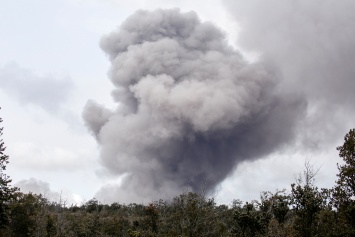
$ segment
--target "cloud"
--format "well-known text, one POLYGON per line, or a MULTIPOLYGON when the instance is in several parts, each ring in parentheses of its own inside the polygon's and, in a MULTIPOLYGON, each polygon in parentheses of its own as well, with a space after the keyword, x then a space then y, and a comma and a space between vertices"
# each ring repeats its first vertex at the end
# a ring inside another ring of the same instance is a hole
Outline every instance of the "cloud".
POLYGON ((112 175, 126 175, 119 186, 103 186, 97 195, 101 200, 129 202, 173 197, 188 187, 197 192, 205 188, 212 189, 227 177, 240 162, 263 157, 293 141, 298 122, 302 120, 307 104, 298 93, 279 94, 278 86, 281 79, 277 71, 267 63, 250 64, 244 60, 240 53, 229 46, 222 31, 209 22, 201 22, 194 12, 181 13, 177 8, 172 10, 138 11, 127 19, 118 30, 104 37, 101 42, 101 47, 108 55, 112 64, 109 75, 116 88, 112 93, 118 107, 112 112, 95 103, 89 101, 83 112, 84 120, 101 147, 101 162, 112 175))
POLYGON ((14 98, 22 105, 34 105, 39 107, 50 113, 57 113, 69 99, 74 86, 72 82, 69 78, 57 78, 51 75, 40 76, 27 69, 22 68, 15 63, 10 63, 0 68, 0 75, 1 89, 14 98))

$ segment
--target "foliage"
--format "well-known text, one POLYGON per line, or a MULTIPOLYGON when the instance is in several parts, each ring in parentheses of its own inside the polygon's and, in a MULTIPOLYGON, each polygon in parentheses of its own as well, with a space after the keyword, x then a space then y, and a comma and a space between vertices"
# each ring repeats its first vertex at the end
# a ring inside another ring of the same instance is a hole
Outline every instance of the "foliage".
MULTIPOLYGON (((13 187, 10 186, 11 181, 12 181, 9 176, 5 174, 6 166, 9 162, 8 160, 9 158, 10 157, 4 154, 6 148, 3 141, 1 137, 3 134, 3 127, 0 127, 0 230, 7 226, 9 222, 9 203, 13 197, 14 194, 17 190, 17 188, 13 187)), ((0 123, 3 121, 0 117, 0 123)))
POLYGON ((314 225, 317 214, 322 208, 323 198, 321 194, 316 187, 308 185, 303 186, 292 184, 291 187, 292 188, 291 195, 291 204, 293 205, 293 209, 297 217, 295 220, 295 228, 300 236, 308 237, 313 236, 312 232, 316 229, 314 225))
POLYGON ((346 230, 345 235, 351 236, 355 236, 355 129, 350 129, 350 131, 345 135, 344 140, 344 145, 337 147, 341 159, 345 162, 341 165, 338 164, 338 171, 339 169, 338 179, 335 186, 333 190, 333 198, 332 200, 335 208, 339 211, 339 215, 337 217, 342 225, 342 230, 346 230))
POLYGON ((227 231, 227 227, 224 225, 223 220, 226 216, 223 216, 223 207, 217 206, 213 198, 207 199, 204 195, 188 192, 189 193, 184 193, 179 196, 174 198, 171 204, 167 206, 167 212, 165 212, 165 217, 162 223, 163 229, 162 231, 168 236, 223 236, 227 231))
POLYGON ((305 170, 302 177, 300 174, 296 184, 291 184, 291 188, 290 203, 293 207, 294 212, 296 215, 294 227, 299 236, 308 237, 313 236, 317 231, 316 222, 317 214, 325 207, 327 202, 327 198, 326 191, 323 192, 318 190, 318 189, 314 184, 314 178, 319 170, 315 170, 308 160, 306 160, 305 165, 305 170))
MULTIPOLYGON (((241 235, 242 236, 254 236, 258 233, 262 233, 263 231, 262 219, 261 215, 262 213, 255 207, 259 204, 255 203, 250 203, 246 202, 246 204, 235 212, 234 217, 235 220, 240 229, 241 235)), ((238 233, 235 229, 233 233, 238 233)))

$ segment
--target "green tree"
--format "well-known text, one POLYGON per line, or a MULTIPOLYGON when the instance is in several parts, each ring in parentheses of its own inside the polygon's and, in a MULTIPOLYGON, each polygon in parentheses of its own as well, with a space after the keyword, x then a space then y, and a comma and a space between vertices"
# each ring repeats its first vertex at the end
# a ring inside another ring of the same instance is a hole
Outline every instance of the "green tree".
POLYGON ((187 237, 202 236, 206 237, 219 236, 226 236, 227 229, 223 227, 222 216, 220 212, 222 209, 217 208, 213 198, 207 198, 203 195, 189 192, 188 193, 184 193, 179 196, 174 198, 168 209, 168 213, 163 214, 164 218, 161 229, 159 227, 159 232, 164 234, 164 236, 182 236, 187 237))
POLYGON ((147 221, 149 224, 151 231, 151 232, 156 233, 158 232, 158 225, 159 213, 158 208, 153 204, 155 203, 150 203, 144 210, 147 217, 147 221))
POLYGON ((308 185, 304 186, 293 184, 291 186, 292 189, 291 194, 291 202, 294 206, 294 210, 297 216, 295 223, 295 228, 299 234, 299 236, 307 237, 311 237, 315 231, 315 223, 318 212, 322 209, 323 199, 322 194, 318 191, 317 187, 315 187, 308 185))
MULTIPOLYGON (((4 152, 6 148, 2 139, 0 138, 0 228, 1 229, 5 228, 8 225, 9 221, 9 210, 10 212, 9 204, 14 194, 17 190, 17 188, 11 186, 10 184, 12 180, 11 180, 9 176, 5 174, 6 166, 9 162, 9 160, 8 162, 9 156, 5 155, 4 152)), ((1 127, 0 130, 0 137, 4 134, 1 132, 3 131, 3 127, 1 127)), ((3 121, 0 117, 0 123, 3 121)))
POLYGON ((345 135, 344 140, 344 144, 336 148, 339 152, 339 156, 343 159, 344 163, 342 165, 338 165, 339 174, 337 174, 338 178, 335 188, 333 190, 333 197, 334 207, 338 210, 339 218, 339 223, 342 227, 341 229, 346 231, 345 236, 355 236, 355 129, 350 129, 350 131, 345 135))
POLYGON ((241 236, 245 237, 250 236, 256 236, 260 234, 263 234, 265 230, 265 225, 267 221, 265 219, 265 214, 264 210, 260 210, 265 208, 266 210, 267 206, 264 202, 264 206, 260 205, 258 202, 254 201, 250 203, 246 202, 246 203, 243 207, 239 208, 236 209, 234 215, 234 219, 236 223, 239 228, 234 228, 233 233, 237 236, 241 236))
POLYGON ((32 194, 33 193, 25 194, 20 192, 16 193, 15 197, 10 205, 11 211, 10 216, 11 222, 9 225, 12 233, 11 236, 21 237, 32 236, 46 236, 46 230, 47 218, 44 207, 48 204, 48 201, 40 195, 32 194))
POLYGON ((319 213, 324 207, 325 209, 327 199, 326 190, 320 192, 314 184, 315 177, 319 170, 315 170, 308 160, 305 163, 305 170, 302 177, 302 174, 298 177, 297 184, 291 184, 291 189, 290 202, 293 206, 293 211, 295 212, 296 216, 294 227, 299 236, 305 237, 309 237, 313 236, 317 231, 316 221, 319 213))
POLYGON ((285 220, 286 215, 289 211, 289 196, 285 194, 285 193, 284 189, 283 191, 279 191, 275 193, 272 197, 272 212, 276 220, 281 224, 283 224, 285 220))

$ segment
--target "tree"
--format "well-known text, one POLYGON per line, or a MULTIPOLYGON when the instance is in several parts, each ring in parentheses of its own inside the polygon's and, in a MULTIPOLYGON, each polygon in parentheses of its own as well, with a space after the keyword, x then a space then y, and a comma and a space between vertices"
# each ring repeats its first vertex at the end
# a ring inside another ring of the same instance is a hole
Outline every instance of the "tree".
MULTIPOLYGON (((21 237, 32 236, 47 236, 47 228, 48 216, 47 212, 44 208, 49 205, 49 201, 41 195, 31 194, 33 193, 25 194, 18 191, 13 199, 10 204, 11 211, 10 216, 11 221, 9 225, 10 232, 12 232, 11 236, 21 237)), ((9 234, 5 236, 10 236, 9 234)))
MULTIPOLYGON (((6 227, 9 221, 9 203, 13 197, 14 194, 17 190, 17 188, 13 187, 10 186, 11 181, 12 181, 9 176, 4 173, 6 169, 6 165, 9 163, 8 158, 9 160, 9 156, 5 155, 4 152, 6 148, 2 139, 0 138, 0 224, 0 229, 6 227)), ((1 127, 0 130, 0 137, 4 134, 1 132, 3 131, 3 127, 1 127)), ((0 123, 3 121, 0 117, 0 123)))
POLYGON ((203 195, 189 192, 188 193, 184 193, 179 196, 174 198, 168 208, 169 212, 162 224, 164 225, 159 230, 162 234, 165 230, 164 236, 185 236, 189 237, 198 236, 210 237, 215 236, 226 236, 227 229, 223 227, 222 216, 219 209, 217 209, 213 198, 207 198, 203 195))
POLYGON ((337 147, 338 152, 339 150, 339 155, 343 160, 346 163, 342 165, 338 165, 339 174, 337 174, 338 178, 335 189, 335 195, 337 198, 336 202, 336 206, 339 207, 344 204, 354 203, 355 191, 355 129, 351 129, 348 134, 345 135, 344 142, 342 146, 337 147))
POLYGON ((349 235, 355 235, 355 129, 350 129, 349 133, 346 134, 344 138, 344 144, 336 148, 339 152, 339 156, 344 160, 344 164, 338 166, 339 174, 337 174, 338 178, 335 188, 333 190, 333 197, 334 207, 339 211, 339 217, 342 221, 343 229, 347 230, 349 235))
POLYGON ((295 230, 297 231, 299 236, 310 237, 317 232, 316 227, 316 221, 318 213, 325 207, 326 202, 327 198, 326 191, 319 191, 317 187, 314 184, 314 178, 320 169, 315 170, 308 160, 306 160, 305 165, 305 170, 302 177, 300 174, 297 180, 297 184, 291 184, 291 189, 290 202, 293 206, 293 209, 296 215, 294 226, 295 230))
POLYGON ((234 219, 236 223, 238 228, 234 228, 233 233, 237 236, 244 236, 242 237, 251 236, 255 236, 258 234, 263 234, 266 230, 269 219, 266 214, 265 209, 268 209, 266 202, 261 204, 256 201, 252 201, 251 203, 246 202, 244 206, 236 209, 234 215, 234 219))
POLYGON ((159 213, 158 208, 153 204, 155 203, 151 203, 146 207, 145 207, 144 211, 147 217, 147 221, 149 224, 151 231, 151 232, 156 233, 158 232, 158 225, 159 213))

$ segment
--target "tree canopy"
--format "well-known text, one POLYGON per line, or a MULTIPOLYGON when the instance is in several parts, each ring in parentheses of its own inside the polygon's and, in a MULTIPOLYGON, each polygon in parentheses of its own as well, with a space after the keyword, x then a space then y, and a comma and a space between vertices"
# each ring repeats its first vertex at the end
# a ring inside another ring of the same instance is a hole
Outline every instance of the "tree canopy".
MULTIPOLYGON (((1 137, 2 137, 3 133, 3 127, 0 127, 0 229, 5 227, 8 224, 9 220, 9 203, 13 197, 14 194, 17 189, 13 187, 10 186, 11 181, 12 181, 9 176, 5 174, 6 166, 9 162, 9 156, 8 156, 4 153, 6 148, 4 143, 1 137)), ((1 117, 0 119, 0 123, 4 122, 3 121, 1 117)))

